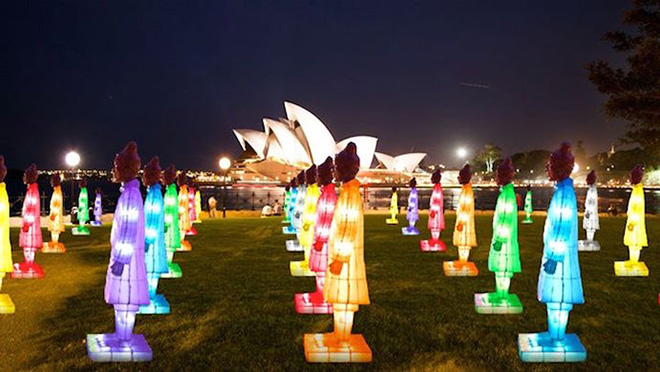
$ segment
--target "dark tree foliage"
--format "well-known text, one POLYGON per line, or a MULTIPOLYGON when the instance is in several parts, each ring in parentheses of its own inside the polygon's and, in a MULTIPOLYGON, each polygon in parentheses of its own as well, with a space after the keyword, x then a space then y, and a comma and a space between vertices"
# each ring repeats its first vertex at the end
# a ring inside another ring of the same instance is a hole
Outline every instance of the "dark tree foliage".
POLYGON ((597 89, 609 97, 604 106, 608 117, 626 120, 627 130, 622 139, 623 143, 637 143, 642 147, 654 164, 660 163, 660 0, 632 0, 633 8, 623 14, 623 23, 632 28, 632 32, 615 31, 606 33, 604 39, 611 42, 614 49, 626 55, 627 66, 623 68, 613 68, 609 63, 602 61, 593 62, 586 65, 589 80, 596 85, 597 89))

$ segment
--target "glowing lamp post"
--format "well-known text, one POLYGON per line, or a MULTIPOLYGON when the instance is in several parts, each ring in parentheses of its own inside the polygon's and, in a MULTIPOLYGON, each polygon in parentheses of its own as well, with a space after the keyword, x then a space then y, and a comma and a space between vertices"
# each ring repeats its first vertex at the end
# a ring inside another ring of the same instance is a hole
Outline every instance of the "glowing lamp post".
POLYGON ((71 216, 73 216, 74 194, 74 183, 73 181, 76 167, 80 164, 81 158, 78 153, 74 151, 71 151, 66 154, 65 158, 65 162, 71 170, 71 192, 70 197, 71 195, 71 216))
POLYGON ((222 197, 222 206, 223 218, 226 218, 226 206, 225 202, 226 194, 226 179, 228 171, 230 168, 232 163, 230 159, 226 157, 222 157, 219 161, 219 166, 221 170, 222 180, 223 184, 222 197))

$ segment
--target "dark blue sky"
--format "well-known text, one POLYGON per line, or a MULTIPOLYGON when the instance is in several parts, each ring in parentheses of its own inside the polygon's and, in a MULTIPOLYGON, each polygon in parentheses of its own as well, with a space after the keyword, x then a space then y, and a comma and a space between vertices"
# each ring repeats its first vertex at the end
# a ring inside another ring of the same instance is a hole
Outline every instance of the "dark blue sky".
POLYGON ((621 60, 601 38, 604 32, 620 28, 621 12, 630 6, 628 1, 580 0, 542 1, 313 1, 98 1, 6 1, 0 5, 0 30, 3 36, 0 63, 0 153, 5 155, 9 166, 22 168, 34 161, 40 167, 61 167, 66 149, 77 148, 83 156, 83 167, 110 167, 113 155, 131 138, 138 142, 143 160, 159 154, 162 162, 195 169, 215 167, 219 155, 241 153, 231 128, 262 129, 261 118, 284 116, 283 100, 290 100, 309 109, 325 122, 338 140, 351 135, 366 134, 379 137, 378 151, 394 154, 416 150, 430 153, 428 162, 457 163, 453 152, 460 144, 474 150, 490 140, 509 153, 534 148, 553 148, 562 140, 584 139, 589 153, 604 150, 622 131, 619 124, 607 122, 601 106, 604 99, 588 81, 582 64, 595 59, 621 60))

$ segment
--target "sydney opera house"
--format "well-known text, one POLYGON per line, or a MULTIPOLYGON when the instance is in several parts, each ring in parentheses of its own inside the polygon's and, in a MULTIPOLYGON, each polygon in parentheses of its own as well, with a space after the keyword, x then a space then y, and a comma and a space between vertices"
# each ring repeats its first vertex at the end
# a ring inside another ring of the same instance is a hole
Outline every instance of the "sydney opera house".
POLYGON ((428 173, 418 167, 420 162, 426 157, 426 153, 411 153, 394 156, 376 152, 378 138, 372 136, 360 135, 347 138, 337 142, 327 126, 312 113, 300 106, 290 102, 284 102, 286 118, 273 119, 263 118, 263 131, 248 129, 237 129, 233 130, 243 150, 242 160, 238 174, 234 174, 239 179, 249 180, 260 179, 278 182, 287 182, 301 170, 307 168, 313 164, 321 164, 328 156, 333 157, 349 143, 354 142, 357 146, 361 169, 357 177, 363 182, 374 183, 398 183, 405 182, 413 175, 419 178, 428 178, 428 173))

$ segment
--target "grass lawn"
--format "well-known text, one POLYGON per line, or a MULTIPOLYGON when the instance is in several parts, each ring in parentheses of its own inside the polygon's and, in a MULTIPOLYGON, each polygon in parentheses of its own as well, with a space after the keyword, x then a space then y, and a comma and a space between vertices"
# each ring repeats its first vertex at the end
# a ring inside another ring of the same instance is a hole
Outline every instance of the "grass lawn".
MULTIPOLYGON (((477 215, 478 246, 471 256, 481 272, 477 278, 448 278, 442 274, 442 262, 458 255, 450 243, 455 215, 448 213, 444 239, 449 248, 448 253, 420 253, 418 237, 402 237, 399 227, 384 224, 385 215, 366 215, 365 250, 371 302, 356 314, 355 332, 364 334, 375 355, 373 364, 358 366, 306 365, 302 348, 302 334, 332 330, 332 316, 296 315, 293 304, 293 293, 314 290, 314 278, 291 278, 288 263, 303 256, 285 251, 280 219, 238 218, 205 221, 197 226, 200 235, 190 238, 194 251, 175 255, 185 275, 180 279, 162 279, 159 288, 173 307, 169 316, 138 316, 136 333, 143 333, 154 351, 153 363, 120 366, 124 369, 186 370, 299 370, 307 368, 370 368, 386 370, 450 368, 508 370, 567 368, 597 370, 643 370, 660 368, 660 308, 657 301, 660 288, 660 218, 646 217, 651 247, 641 253, 651 272, 648 278, 615 278, 612 262, 627 258, 627 248, 621 244, 625 218, 601 218, 601 229, 596 236, 603 250, 580 254, 586 304, 573 309, 567 331, 578 333, 588 352, 588 362, 574 365, 529 365, 521 363, 517 355, 517 334, 547 330, 545 308, 535 299, 542 247, 543 216, 536 216, 534 225, 519 225, 523 273, 513 278, 511 291, 518 294, 525 308, 522 315, 479 315, 474 311, 473 294, 494 289, 493 275, 486 270, 492 214, 477 215)), ((63 236, 69 252, 64 255, 36 254, 47 275, 43 280, 5 280, 2 291, 11 295, 17 307, 16 314, 0 316, 0 370, 40 370, 117 369, 120 365, 91 363, 87 358, 84 342, 87 333, 106 333, 114 331, 112 307, 103 301, 103 289, 109 254, 109 227, 93 228, 90 237, 63 236)), ((23 260, 18 246, 18 229, 12 229, 15 263, 23 260)), ((419 224, 423 237, 428 236, 425 214, 419 224)))

